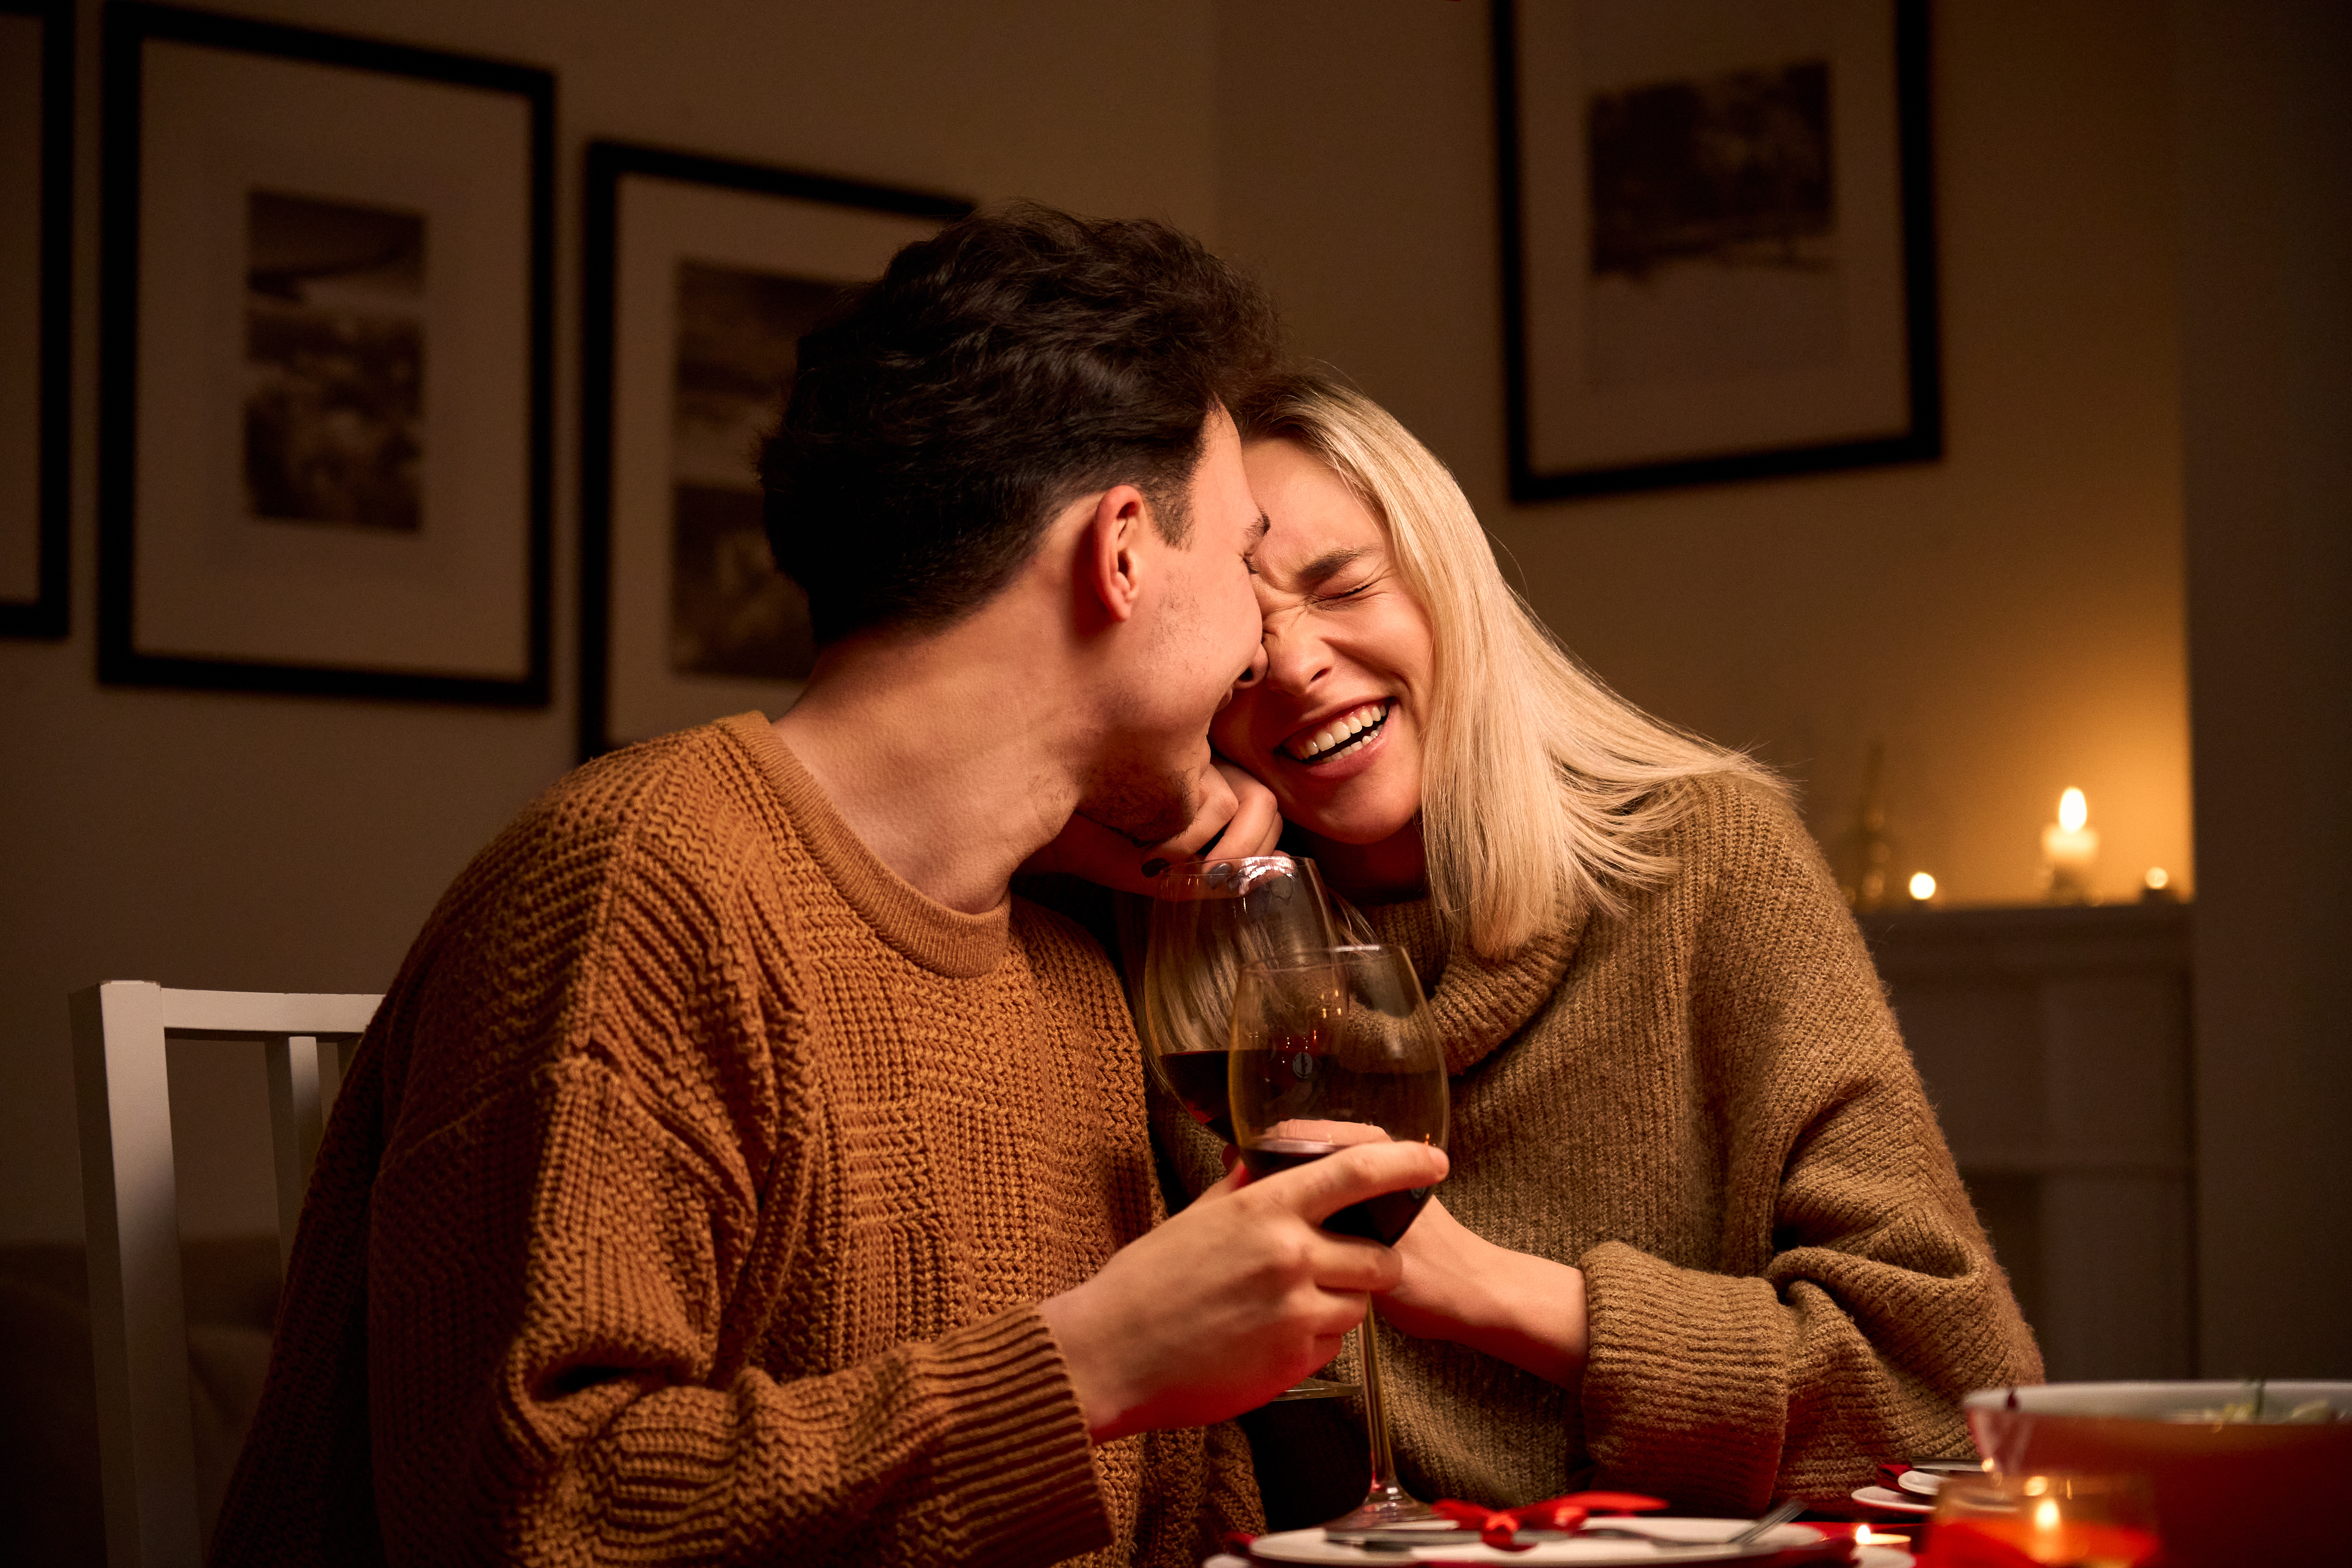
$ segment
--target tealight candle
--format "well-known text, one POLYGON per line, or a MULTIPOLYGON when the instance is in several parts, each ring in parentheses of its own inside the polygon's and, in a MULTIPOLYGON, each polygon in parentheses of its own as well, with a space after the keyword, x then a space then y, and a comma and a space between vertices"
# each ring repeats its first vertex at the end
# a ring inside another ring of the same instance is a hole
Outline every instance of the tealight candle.
POLYGON ((2096 830, 2087 827, 2087 803, 2082 789, 2070 787, 2062 793, 2057 822, 2045 827, 2042 835, 2043 856, 2049 879, 2048 898, 2056 903, 2089 903, 2088 877, 2100 842, 2096 830))

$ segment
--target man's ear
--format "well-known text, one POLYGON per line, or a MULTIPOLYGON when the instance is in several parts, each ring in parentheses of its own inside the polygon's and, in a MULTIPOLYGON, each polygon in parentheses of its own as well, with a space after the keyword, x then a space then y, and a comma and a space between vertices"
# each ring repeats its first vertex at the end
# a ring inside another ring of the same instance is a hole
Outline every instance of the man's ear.
POLYGON ((1092 599, 1108 619, 1121 622, 1131 619, 1139 605, 1143 570, 1142 538, 1153 527, 1147 502, 1140 491, 1130 484, 1113 486, 1097 497, 1080 553, 1080 597, 1092 599))

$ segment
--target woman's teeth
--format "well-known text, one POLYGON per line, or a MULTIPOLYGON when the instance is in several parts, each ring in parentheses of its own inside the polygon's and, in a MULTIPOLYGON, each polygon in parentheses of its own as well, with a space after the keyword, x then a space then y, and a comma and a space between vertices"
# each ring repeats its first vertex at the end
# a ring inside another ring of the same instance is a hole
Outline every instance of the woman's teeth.
POLYGON ((1388 716, 1386 702, 1369 703, 1326 724, 1307 738, 1292 742, 1293 758, 1305 764, 1326 760, 1379 728, 1388 716))

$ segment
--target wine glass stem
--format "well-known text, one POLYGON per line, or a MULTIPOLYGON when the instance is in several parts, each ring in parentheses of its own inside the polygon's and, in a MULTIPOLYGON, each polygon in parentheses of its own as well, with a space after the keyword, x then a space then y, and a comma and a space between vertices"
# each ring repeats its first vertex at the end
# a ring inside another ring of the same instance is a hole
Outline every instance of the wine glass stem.
POLYGON ((1408 1496, 1398 1481, 1384 1395, 1376 1315, 1369 1302, 1359 1333, 1360 1362, 1371 1467, 1371 1500, 1408 1496))

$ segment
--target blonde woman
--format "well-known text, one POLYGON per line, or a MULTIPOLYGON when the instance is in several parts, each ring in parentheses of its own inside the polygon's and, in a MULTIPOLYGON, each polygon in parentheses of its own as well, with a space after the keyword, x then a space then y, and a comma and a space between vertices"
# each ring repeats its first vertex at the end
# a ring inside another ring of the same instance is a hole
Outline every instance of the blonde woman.
MULTIPOLYGON (((1470 507, 1444 466, 1389 414, 1332 378, 1297 374, 1240 410, 1251 487, 1274 525, 1255 556, 1269 668, 1214 721, 1215 750, 1272 796, 1293 847, 1415 959, 1441 1026, 1454 1090, 1451 1177, 1399 1247, 1406 1272, 1381 1312, 1402 1477, 1417 1493, 1517 1505, 1591 1484, 1658 1493, 1686 1508, 1749 1515, 1781 1495, 1840 1500, 1883 1460, 1968 1451, 1958 1400, 1969 1389, 2040 1379, 2040 1356, 1961 1186, 1856 928, 1777 782, 1753 764, 1635 711, 1576 665, 1506 584, 1470 507)), ((1272 1406, 1250 1421, 1270 1521, 1305 1524, 1338 1514, 1361 1497, 1363 1441, 1346 1409, 1326 1402, 1272 1406)), ((1195 1191, 1221 1174, 1216 1142, 1178 1112, 1155 1117, 1165 1153, 1195 1191)), ((1274 830, 1246 781, 1225 848, 1257 848, 1274 830)))

